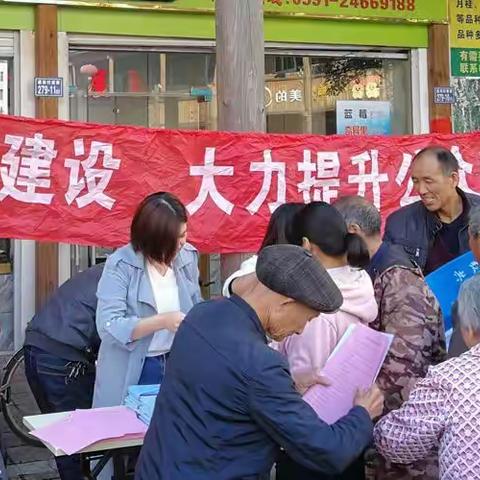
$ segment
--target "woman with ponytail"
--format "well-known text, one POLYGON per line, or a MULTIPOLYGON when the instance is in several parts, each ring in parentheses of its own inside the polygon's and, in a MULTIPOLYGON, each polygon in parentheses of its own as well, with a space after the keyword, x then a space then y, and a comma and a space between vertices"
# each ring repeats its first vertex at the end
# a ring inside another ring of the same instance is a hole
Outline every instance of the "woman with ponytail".
POLYGON ((369 324, 375 320, 378 312, 371 280, 367 273, 362 269, 369 264, 369 255, 366 245, 360 236, 348 232, 346 224, 341 214, 332 206, 324 202, 312 202, 295 215, 291 243, 301 245, 310 252, 328 271, 342 293, 344 301, 339 311, 333 314, 323 314, 309 323, 302 334, 290 337, 281 344, 280 349, 288 358, 292 376, 295 380, 296 372, 311 368, 315 372, 323 368, 328 358, 343 335, 351 324, 369 324))
MULTIPOLYGON (((341 214, 332 206, 324 202, 314 202, 307 205, 295 215, 290 243, 303 246, 325 267, 339 288, 344 298, 343 304, 337 312, 332 314, 322 314, 307 324, 302 334, 291 336, 278 345, 278 350, 287 356, 292 377, 297 384, 309 371, 319 376, 328 358, 350 325, 355 324, 368 325, 376 319, 378 310, 370 277, 363 269, 369 262, 369 254, 365 243, 359 236, 348 232, 346 224, 341 214)), ((289 459, 285 456, 277 467, 277 478, 281 480, 300 479, 304 480, 332 478, 313 472, 309 472, 289 459)), ((345 479, 362 479, 363 462, 361 460, 338 478, 345 479)))

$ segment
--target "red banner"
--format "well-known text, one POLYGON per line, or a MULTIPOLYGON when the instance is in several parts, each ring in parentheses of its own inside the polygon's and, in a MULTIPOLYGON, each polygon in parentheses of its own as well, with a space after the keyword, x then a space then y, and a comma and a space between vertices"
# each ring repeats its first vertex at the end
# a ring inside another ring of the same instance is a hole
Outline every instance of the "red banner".
POLYGON ((317 200, 331 201, 344 194, 361 194, 373 200, 384 216, 415 199, 409 174, 411 160, 416 151, 430 144, 440 144, 452 149, 461 165, 461 188, 480 191, 480 134, 389 137, 352 137, 156 130, 136 127, 112 126, 0 116, 0 237, 42 240, 104 246, 118 246, 128 242, 130 221, 136 206, 145 195, 155 191, 169 191, 178 195, 190 210, 189 239, 202 252, 228 253, 257 250, 271 212, 285 201, 307 202, 317 200))

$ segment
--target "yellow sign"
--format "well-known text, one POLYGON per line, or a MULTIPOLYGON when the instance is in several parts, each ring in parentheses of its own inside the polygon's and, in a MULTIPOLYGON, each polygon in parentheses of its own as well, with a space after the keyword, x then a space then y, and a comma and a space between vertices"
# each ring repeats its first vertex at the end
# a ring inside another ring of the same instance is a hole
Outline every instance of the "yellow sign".
MULTIPOLYGON (((372 20, 382 20, 402 22, 425 23, 446 23, 448 14, 447 9, 447 0, 263 0, 265 14, 270 15, 277 15, 295 17, 306 17, 372 20)), ((177 0, 173 1, 117 0, 3 0, 9 3, 38 3, 92 7, 185 11, 198 13, 207 12, 213 12, 215 7, 215 0, 177 0)))
POLYGON ((480 48, 480 0, 449 0, 450 28, 450 42, 452 48, 468 49, 469 48, 480 48))

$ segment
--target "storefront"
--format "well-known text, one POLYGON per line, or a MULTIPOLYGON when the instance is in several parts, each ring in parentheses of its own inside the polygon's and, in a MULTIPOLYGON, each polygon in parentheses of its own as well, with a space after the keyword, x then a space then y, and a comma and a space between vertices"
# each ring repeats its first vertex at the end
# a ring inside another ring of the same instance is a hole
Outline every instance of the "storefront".
MULTIPOLYGON (((402 134, 427 132, 429 127, 429 97, 427 55, 429 43, 429 24, 446 22, 446 3, 436 0, 354 1, 329 3, 306 0, 290 2, 266 1, 265 32, 265 102, 267 117, 267 131, 272 133, 355 134, 369 133, 402 134)), ((67 94, 59 101, 59 118, 88 122, 137 125, 155 128, 217 129, 215 74, 214 11, 210 0, 179 0, 163 5, 151 2, 130 2, 131 9, 117 8, 83 8, 65 0, 58 8, 59 75, 64 78, 67 94)), ((59 250, 59 281, 105 257, 106 249, 62 245, 59 250)), ((220 292, 217 257, 212 257, 203 273, 203 282, 210 285, 208 294, 214 295, 220 292)), ((13 3, 0 9, 8 8, 13 20, 16 9, 29 10, 32 17, 35 6, 17 5, 13 3)), ((27 87, 22 93, 28 98, 33 93, 27 87)), ((3 57, 0 49, 0 79, 3 57)))

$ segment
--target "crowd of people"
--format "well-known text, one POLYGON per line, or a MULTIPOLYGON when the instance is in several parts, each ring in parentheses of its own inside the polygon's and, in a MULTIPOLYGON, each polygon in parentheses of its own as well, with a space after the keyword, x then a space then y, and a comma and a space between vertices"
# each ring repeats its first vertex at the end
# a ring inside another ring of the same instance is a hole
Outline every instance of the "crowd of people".
MULTIPOLYGON (((415 155, 411 172, 414 188, 422 200, 397 211, 387 219, 383 239, 381 213, 367 199, 356 196, 340 197, 335 203, 285 204, 273 212, 261 248, 224 282, 223 298, 202 302, 196 249, 187 242, 187 212, 180 200, 170 193, 155 193, 142 200, 133 219, 129 244, 115 251, 104 264, 84 271, 63 284, 27 327, 25 344, 26 376, 42 412, 121 405, 131 385, 162 384, 154 413, 141 453, 128 461, 136 467, 136 480, 269 480, 274 465, 277 480, 351 479, 406 480, 413 479, 472 480, 480 477, 480 275, 463 283, 454 312, 454 331, 447 360, 444 324, 439 303, 425 281, 425 275, 471 249, 475 257, 480 259, 480 197, 459 190, 459 162, 449 150, 431 146, 415 155), (358 324, 395 336, 375 385, 357 393, 350 412, 331 426, 323 422, 301 396, 313 384, 330 385, 321 371, 348 327, 358 324)), ((83 479, 79 455, 57 459, 61 480, 83 479)))

